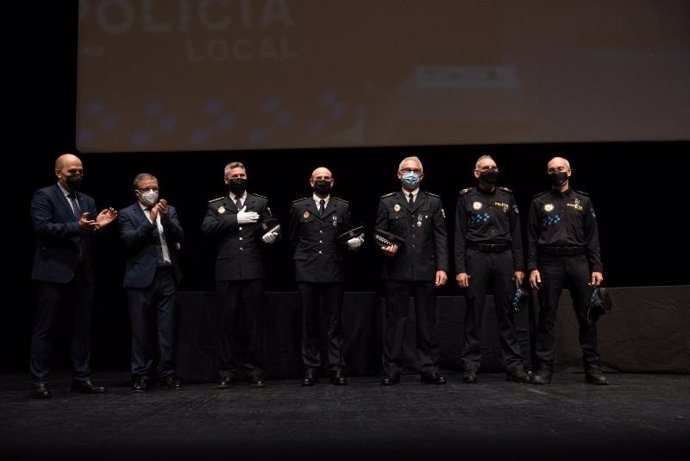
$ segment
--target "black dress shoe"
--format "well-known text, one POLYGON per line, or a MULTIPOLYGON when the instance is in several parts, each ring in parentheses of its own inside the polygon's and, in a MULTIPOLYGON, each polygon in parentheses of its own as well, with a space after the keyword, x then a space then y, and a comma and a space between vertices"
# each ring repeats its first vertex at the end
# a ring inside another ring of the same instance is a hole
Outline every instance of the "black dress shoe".
POLYGON ((302 386, 313 386, 318 383, 318 378, 315 372, 311 370, 307 371, 304 378, 302 382, 302 386))
POLYGON ((513 381, 519 383, 531 383, 532 379, 531 374, 528 374, 523 368, 519 368, 508 372, 506 377, 507 381, 513 381))
POLYGON ((585 382, 589 384, 602 385, 609 385, 608 381, 605 375, 599 370, 589 370, 585 372, 585 382))
POLYGON ((446 378, 439 373, 433 373, 429 375, 423 374, 421 376, 421 382, 425 384, 438 384, 436 385, 446 384, 447 382, 446 378))
POLYGON ((543 385, 548 384, 550 383, 552 378, 552 374, 550 371, 544 370, 539 370, 541 371, 537 371, 537 373, 533 375, 532 380, 532 384, 543 385))
POLYGON ((225 376, 220 378, 220 380, 216 387, 216 388, 221 389, 228 389, 235 386, 235 381, 233 377, 231 376, 225 376))
POLYGON ((463 383, 472 384, 477 383, 478 379, 477 371, 473 370, 467 370, 463 373, 463 377, 462 379, 463 383))
POLYGON ((145 392, 145 391, 149 389, 149 382, 147 378, 143 377, 139 377, 135 379, 134 380, 132 386, 132 392, 139 393, 145 392))
POLYGON ((37 399, 46 399, 51 397, 52 395, 48 388, 46 383, 32 383, 32 388, 31 397, 37 399))
POLYGON ((380 383, 381 386, 390 386, 398 384, 400 379, 396 376, 384 376, 380 383))
POLYGON ((83 381, 77 380, 73 380, 71 387, 71 392, 78 392, 88 394, 98 394, 105 393, 107 390, 105 386, 96 385, 89 379, 83 381))
POLYGON ((331 383, 335 385, 348 385, 347 381, 346 377, 345 377, 342 369, 339 369, 334 372, 332 377, 331 378, 331 383))
POLYGON ((174 376, 167 376, 169 377, 162 378, 159 383, 161 387, 166 389, 173 390, 178 390, 182 388, 182 386, 178 378, 174 376))
POLYGON ((254 388, 262 388, 266 386, 265 382, 263 377, 259 376, 255 376, 257 377, 252 377, 250 380, 250 386, 254 388))

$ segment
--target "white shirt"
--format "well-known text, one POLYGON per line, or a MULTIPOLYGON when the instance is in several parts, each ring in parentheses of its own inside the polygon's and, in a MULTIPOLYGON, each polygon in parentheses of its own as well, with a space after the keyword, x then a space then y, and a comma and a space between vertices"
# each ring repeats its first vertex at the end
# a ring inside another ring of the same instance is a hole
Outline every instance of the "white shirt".
MULTIPOLYGON (((163 226, 162 226, 160 213, 158 213, 155 225, 156 224, 158 231, 160 247, 161 247, 161 253, 164 263, 172 264, 163 226)), ((140 207, 141 207, 149 221, 153 223, 151 219, 150 211, 144 205, 139 202, 140 207)))

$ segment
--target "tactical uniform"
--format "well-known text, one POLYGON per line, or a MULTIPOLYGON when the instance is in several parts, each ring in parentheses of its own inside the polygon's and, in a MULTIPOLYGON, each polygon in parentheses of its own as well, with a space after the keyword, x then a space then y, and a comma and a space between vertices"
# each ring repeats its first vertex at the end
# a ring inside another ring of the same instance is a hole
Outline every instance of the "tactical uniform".
POLYGON ((312 196, 293 201, 289 214, 288 233, 290 243, 294 250, 295 271, 297 284, 302 297, 303 320, 302 339, 302 359, 308 376, 318 376, 318 370, 321 366, 321 357, 319 343, 319 336, 320 315, 325 315, 328 320, 327 329, 328 347, 328 368, 332 373, 342 372, 344 365, 341 314, 343 299, 344 267, 343 260, 343 247, 336 242, 336 237, 352 228, 352 223, 348 201, 331 196, 321 216, 312 196))
POLYGON ((504 187, 496 187, 491 193, 477 187, 460 190, 456 208, 455 245, 456 273, 467 273, 471 278, 466 294, 467 304, 465 323, 464 345, 462 357, 467 382, 476 381, 476 373, 479 369, 481 358, 481 329, 486 296, 490 283, 494 297, 494 305, 499 330, 501 351, 508 375, 515 378, 519 376, 526 378, 521 351, 516 336, 513 312, 510 304, 512 295, 515 290, 514 272, 523 270, 523 253, 518 208, 512 191, 504 187))
POLYGON ((206 214, 201 227, 202 235, 215 239, 216 247, 215 278, 219 309, 220 346, 220 363, 219 370, 221 381, 231 384, 240 370, 244 369, 253 382, 263 381, 263 337, 262 316, 265 302, 263 258, 261 247, 261 235, 259 231, 259 224, 271 216, 267 198, 260 195, 247 193, 243 206, 248 211, 256 211, 260 217, 258 222, 240 225, 237 218, 238 208, 228 195, 209 201, 206 214), (244 342, 235 337, 237 330, 235 323, 237 314, 244 319, 246 328, 246 351, 241 351, 244 342))
POLYGON ((386 311, 386 326, 382 354, 384 376, 396 383, 402 371, 402 358, 404 334, 410 295, 415 299, 417 345, 420 370, 423 379, 438 375, 438 364, 439 348, 436 336, 436 313, 435 278, 437 270, 448 271, 447 232, 444 213, 440 196, 419 190, 413 205, 409 205, 406 196, 400 191, 382 196, 379 201, 376 223, 376 228, 393 233, 406 241, 399 246, 397 253, 391 257, 384 257, 383 271, 386 311))
POLYGON ((597 224, 593 207, 590 198, 582 192, 569 189, 562 193, 553 189, 539 194, 533 199, 528 219, 528 248, 527 267, 528 271, 539 269, 543 286, 539 291, 540 308, 536 336, 536 349, 537 369, 547 376, 553 371, 555 351, 554 342, 554 328, 559 298, 563 288, 568 288, 579 326, 579 337, 585 372, 600 371, 600 362, 596 347, 597 343, 596 326, 586 321, 586 300, 592 290, 588 286, 592 272, 602 272, 597 224))

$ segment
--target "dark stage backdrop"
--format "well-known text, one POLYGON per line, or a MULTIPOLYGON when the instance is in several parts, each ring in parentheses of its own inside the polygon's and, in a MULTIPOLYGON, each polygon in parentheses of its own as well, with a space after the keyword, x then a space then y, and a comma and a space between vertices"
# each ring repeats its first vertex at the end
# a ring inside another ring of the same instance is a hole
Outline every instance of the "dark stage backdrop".
MULTIPOLYGON (((217 151, 97 153, 82 155, 86 172, 84 188, 101 206, 126 207, 133 199, 131 180, 144 170, 159 176, 163 196, 177 207, 188 237, 183 249, 183 266, 186 276, 181 289, 189 292, 213 289, 212 251, 200 237, 199 230, 207 200, 223 194, 223 166, 232 159, 247 163, 251 190, 269 197, 274 214, 285 219, 291 201, 309 193, 307 181, 312 169, 323 164, 331 168, 336 178, 335 194, 351 201, 354 217, 372 229, 379 195, 396 189, 395 171, 401 158, 409 153, 421 156, 426 170, 425 188, 442 196, 452 236, 455 200, 459 189, 472 184, 471 170, 478 155, 492 153, 502 170, 500 183, 514 188, 524 218, 532 196, 545 187, 544 170, 549 157, 561 155, 571 159, 574 187, 590 191, 599 218, 606 282, 611 286, 688 285, 690 280, 686 266, 689 257, 686 218, 690 196, 683 166, 690 142, 686 141, 610 142, 433 145, 338 148, 217 151)), ((35 310, 34 294, 29 278, 34 242, 28 211, 33 190, 54 182, 53 162, 59 152, 75 150, 77 2, 47 2, 13 15, 17 18, 31 18, 31 24, 7 52, 12 64, 7 75, 13 85, 7 93, 12 104, 5 105, 5 203, 11 208, 5 219, 8 275, 3 282, 6 296, 2 309, 0 363, 2 368, 27 369, 30 334, 35 310)), ((94 319, 94 365, 127 368, 129 361, 129 327, 121 284, 124 261, 116 233, 106 233, 98 243, 97 302, 94 319)), ((372 291, 378 287, 379 260, 368 234, 364 249, 347 260, 348 291, 372 291)), ((294 291, 291 254, 284 244, 268 254, 268 288, 272 291, 294 291)), ((65 320, 56 349, 56 363, 65 366, 68 324, 65 320)), ((439 291, 444 295, 459 294, 452 284, 439 291)))

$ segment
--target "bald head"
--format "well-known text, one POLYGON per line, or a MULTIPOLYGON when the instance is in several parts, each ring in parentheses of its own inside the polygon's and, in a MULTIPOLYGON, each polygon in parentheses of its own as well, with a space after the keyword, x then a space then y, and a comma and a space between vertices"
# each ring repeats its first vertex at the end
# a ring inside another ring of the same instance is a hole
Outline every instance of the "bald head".
POLYGON ((311 179, 312 181, 318 179, 332 179, 332 174, 330 170, 328 168, 324 167, 318 167, 313 171, 311 175, 311 179))
POLYGON ((58 171, 62 169, 67 165, 78 164, 80 168, 82 166, 82 162, 77 156, 70 153, 66 153, 61 155, 56 159, 55 166, 55 170, 58 171))
POLYGON ((56 160, 55 165, 55 173, 58 179, 59 184, 69 191, 71 191, 79 188, 81 184, 81 178, 83 175, 83 166, 81 160, 76 156, 69 153, 61 154, 56 160))
POLYGON ((548 162, 547 167, 547 171, 553 171, 557 170, 566 171, 570 171, 571 169, 570 165, 568 160, 562 157, 554 157, 548 162))

